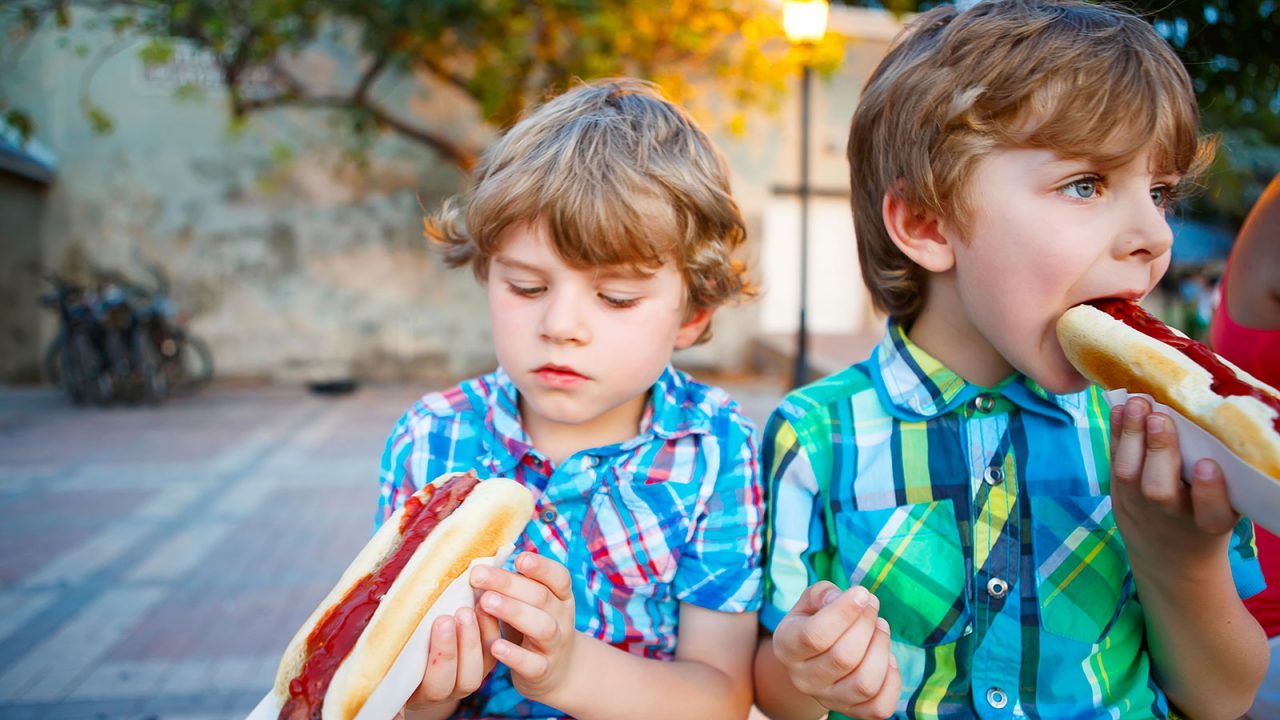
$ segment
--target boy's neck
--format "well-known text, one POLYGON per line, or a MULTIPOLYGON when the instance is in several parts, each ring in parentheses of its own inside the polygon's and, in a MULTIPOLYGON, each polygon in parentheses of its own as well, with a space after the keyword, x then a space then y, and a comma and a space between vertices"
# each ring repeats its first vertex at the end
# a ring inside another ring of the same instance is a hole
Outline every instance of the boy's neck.
POLYGON ((557 422, 527 411, 523 401, 520 402, 521 423, 533 446, 556 466, 581 451, 624 442, 637 436, 650 393, 646 392, 590 420, 580 423, 557 422))
POLYGON ((911 341, 969 383, 988 388, 995 387, 1016 370, 970 322, 957 292, 947 277, 939 275, 931 279, 928 298, 922 311, 912 324, 907 334, 911 341))

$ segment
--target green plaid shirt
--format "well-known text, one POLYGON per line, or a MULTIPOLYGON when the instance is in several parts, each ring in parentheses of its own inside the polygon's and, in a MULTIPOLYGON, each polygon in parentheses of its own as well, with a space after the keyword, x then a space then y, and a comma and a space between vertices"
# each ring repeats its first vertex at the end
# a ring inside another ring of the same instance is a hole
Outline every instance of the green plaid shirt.
MULTIPOLYGON (((1018 374, 990 389, 969 384, 909 341, 900 327, 892 323, 886 336, 869 359, 790 395, 769 419, 762 446, 767 491, 764 625, 772 631, 808 585, 826 579, 844 588, 861 583, 880 598, 904 681, 897 715, 912 718, 963 717, 1124 718, 1169 716, 1169 703, 1151 675, 1142 611, 1109 501, 1108 408, 1097 387, 1071 395, 1053 395, 1018 374)), ((1230 557, 1238 593, 1247 597, 1263 587, 1248 520, 1237 526, 1230 557)))

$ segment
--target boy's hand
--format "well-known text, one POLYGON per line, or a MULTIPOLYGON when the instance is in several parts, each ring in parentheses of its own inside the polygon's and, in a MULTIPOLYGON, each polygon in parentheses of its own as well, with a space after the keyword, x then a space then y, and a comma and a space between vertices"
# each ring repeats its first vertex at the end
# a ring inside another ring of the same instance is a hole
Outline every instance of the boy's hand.
POLYGON ((833 583, 822 581, 808 588, 777 628, 773 636, 774 653, 786 669, 794 687, 829 709, 851 716, 871 718, 887 717, 893 715, 901 690, 901 677, 896 661, 890 651, 890 630, 887 622, 878 616, 879 600, 862 586, 856 586, 842 593, 833 583))
POLYGON ((1152 412, 1150 404, 1142 398, 1132 398, 1111 410, 1111 491, 1116 522, 1132 557, 1158 562, 1170 559, 1182 566, 1200 556, 1207 558, 1224 555, 1231 532, 1240 517, 1230 504, 1221 470, 1216 463, 1203 458, 1194 465, 1190 486, 1181 480, 1181 459, 1177 432, 1171 419, 1162 414, 1152 412))
POLYGON ((462 607, 455 615, 437 618, 431 628, 427 667, 422 682, 406 705, 407 709, 421 711, 452 703, 476 691, 495 664, 494 658, 484 649, 501 636, 498 620, 484 613, 462 607))
POLYGON ((478 567, 471 573, 472 586, 484 591, 480 598, 480 608, 501 620, 505 629, 504 637, 492 641, 491 652, 495 658, 510 668, 514 685, 521 694, 533 700, 544 700, 562 686, 569 677, 576 639, 574 602, 570 574, 562 564, 527 551, 517 557, 515 563, 518 574, 495 568, 478 567))

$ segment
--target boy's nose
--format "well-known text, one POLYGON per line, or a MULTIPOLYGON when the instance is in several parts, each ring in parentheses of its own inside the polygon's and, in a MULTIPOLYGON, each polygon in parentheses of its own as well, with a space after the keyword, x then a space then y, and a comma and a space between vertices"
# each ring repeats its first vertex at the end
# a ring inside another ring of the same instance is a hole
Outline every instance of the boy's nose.
POLYGON ((590 341, 590 330, 585 318, 584 307, 585 300, 570 293, 561 292, 550 294, 540 323, 539 332, 548 341, 559 343, 584 343, 590 341))
POLYGON ((1149 260, 1158 258, 1170 251, 1173 241, 1172 230, 1165 216, 1165 211, 1148 200, 1133 215, 1132 221, 1117 247, 1118 253, 1125 257, 1141 257, 1149 260))

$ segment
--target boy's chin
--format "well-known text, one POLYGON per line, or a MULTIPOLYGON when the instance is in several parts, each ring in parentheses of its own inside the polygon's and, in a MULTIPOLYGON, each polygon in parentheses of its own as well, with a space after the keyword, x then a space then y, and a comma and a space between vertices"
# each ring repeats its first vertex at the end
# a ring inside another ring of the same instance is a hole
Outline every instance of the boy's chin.
POLYGON ((1050 373, 1051 377, 1040 378, 1032 377, 1041 387, 1052 394, 1063 395, 1076 393, 1085 389, 1090 385, 1090 381, 1069 365, 1069 370, 1050 373))

